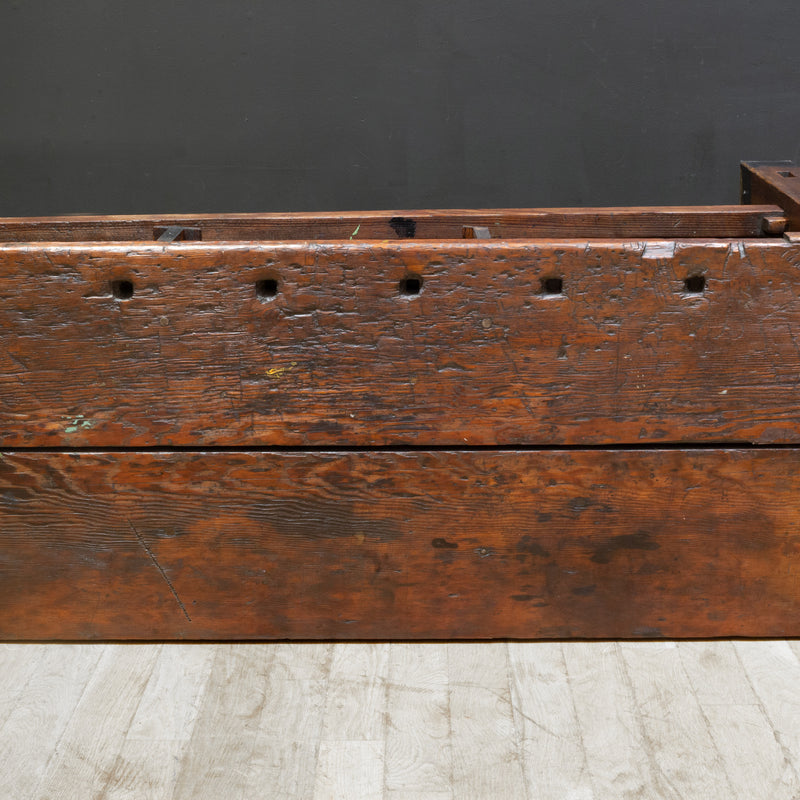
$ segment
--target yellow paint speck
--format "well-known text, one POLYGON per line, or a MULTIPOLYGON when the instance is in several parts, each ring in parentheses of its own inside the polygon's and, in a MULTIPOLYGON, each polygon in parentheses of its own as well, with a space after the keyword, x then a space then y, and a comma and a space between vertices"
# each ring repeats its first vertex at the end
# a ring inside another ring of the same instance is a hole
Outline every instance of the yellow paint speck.
POLYGON ((298 362, 292 361, 289 366, 273 367, 266 371, 266 375, 269 377, 274 377, 279 378, 286 372, 290 370, 296 366, 298 362))

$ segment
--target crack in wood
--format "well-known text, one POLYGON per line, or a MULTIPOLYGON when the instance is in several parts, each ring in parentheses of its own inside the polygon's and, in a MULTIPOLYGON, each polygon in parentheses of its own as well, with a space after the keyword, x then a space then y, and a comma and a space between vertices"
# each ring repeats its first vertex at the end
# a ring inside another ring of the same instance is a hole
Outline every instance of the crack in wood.
POLYGON ((130 526, 139 543, 148 555, 168 586, 171 592, 178 604, 186 619, 190 622, 192 621, 183 603, 169 578, 152 551, 147 545, 143 538, 133 524, 131 520, 127 520, 130 526))

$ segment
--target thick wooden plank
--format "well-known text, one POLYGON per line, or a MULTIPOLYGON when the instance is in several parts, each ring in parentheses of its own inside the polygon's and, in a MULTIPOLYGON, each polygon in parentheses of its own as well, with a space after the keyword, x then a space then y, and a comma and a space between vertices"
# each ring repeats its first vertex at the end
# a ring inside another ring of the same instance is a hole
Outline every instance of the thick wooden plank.
POLYGON ((0 242, 87 241, 151 241, 173 226, 196 228, 204 241, 354 239, 461 239, 464 225, 487 227, 493 238, 566 237, 616 238, 689 237, 749 238, 765 235, 764 217, 780 213, 780 208, 770 203, 758 206, 603 207, 597 208, 409 210, 352 212, 146 216, 84 216, 29 218, 0 218, 0 242))
POLYGON ((146 639, 289 638, 312 639, 626 638, 800 635, 800 536, 795 499, 800 491, 800 450, 682 450, 624 451, 323 452, 5 453, 0 465, 0 639, 146 639))
POLYGON ((0 357, 0 446, 49 447, 286 445, 318 446, 616 444, 658 442, 800 443, 800 349, 795 331, 800 313, 797 285, 800 245, 767 239, 756 243, 594 242, 500 243, 478 239, 426 246, 420 243, 237 245, 168 245, 0 246, 0 325, 8 333, 0 357))

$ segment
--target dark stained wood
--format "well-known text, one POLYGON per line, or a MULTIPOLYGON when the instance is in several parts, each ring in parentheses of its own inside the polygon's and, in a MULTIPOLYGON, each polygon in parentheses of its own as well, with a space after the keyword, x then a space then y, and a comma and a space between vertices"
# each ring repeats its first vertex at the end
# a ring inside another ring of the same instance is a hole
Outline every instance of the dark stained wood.
POLYGON ((379 452, 3 453, 0 466, 0 639, 432 638, 635 638, 639 637, 800 636, 800 527, 796 502, 800 492, 800 450, 612 450, 604 451, 473 452, 379 452))
POLYGON ((327 214, 207 215, 0 220, 0 505, 0 639, 407 639, 800 636, 800 522, 794 500, 800 493, 799 247, 794 166, 743 165, 743 207, 409 211, 327 214))
POLYGON ((82 216, 51 218, 0 218, 0 242, 53 241, 153 241, 168 227, 177 226, 196 229, 199 233, 184 238, 201 238, 206 241, 353 239, 462 239, 464 226, 489 228, 492 238, 660 238, 747 238, 765 236, 764 217, 781 213, 777 205, 768 204, 761 206, 713 206, 521 209, 477 210, 472 209, 318 213, 139 216, 82 216))
POLYGON ((741 173, 742 202, 746 204, 772 203, 781 207, 785 213, 788 230, 800 231, 800 166, 789 161, 781 162, 741 162, 741 173))
POLYGON ((0 445, 17 447, 302 446, 620 445, 659 442, 800 443, 799 246, 778 238, 747 242, 488 241, 255 244, 0 245, 0 325, 6 333, 0 356, 0 445))

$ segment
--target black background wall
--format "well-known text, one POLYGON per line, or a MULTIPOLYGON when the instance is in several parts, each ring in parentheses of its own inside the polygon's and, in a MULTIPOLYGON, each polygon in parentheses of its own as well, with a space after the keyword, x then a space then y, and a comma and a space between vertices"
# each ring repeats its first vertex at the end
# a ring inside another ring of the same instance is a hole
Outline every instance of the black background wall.
POLYGON ((180 212, 708 203, 737 203, 739 159, 800 159, 800 3, 734 0, 650 2, 627 0, 611 2, 500 0, 473 3, 446 0, 243 2, 189 2, 2 1, 0 15, 4 36, 0 56, 0 214, 180 212))

